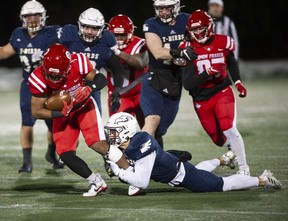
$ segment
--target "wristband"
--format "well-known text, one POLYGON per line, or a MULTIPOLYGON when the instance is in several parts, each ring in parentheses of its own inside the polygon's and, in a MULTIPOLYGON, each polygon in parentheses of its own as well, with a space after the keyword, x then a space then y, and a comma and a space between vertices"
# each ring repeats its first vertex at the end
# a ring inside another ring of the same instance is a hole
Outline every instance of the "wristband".
POLYGON ((57 118, 64 117, 61 111, 51 111, 51 114, 52 118, 57 118))
POLYGON ((238 85, 236 84, 241 83, 241 80, 236 80, 238 81, 235 81, 234 85, 238 85))

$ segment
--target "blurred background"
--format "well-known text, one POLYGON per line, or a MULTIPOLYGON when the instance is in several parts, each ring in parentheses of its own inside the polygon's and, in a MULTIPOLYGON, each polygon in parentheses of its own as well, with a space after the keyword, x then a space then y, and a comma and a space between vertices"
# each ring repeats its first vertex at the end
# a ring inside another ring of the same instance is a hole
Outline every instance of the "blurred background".
MULTIPOLYGON (((240 67, 243 76, 249 78, 261 75, 268 75, 272 74, 277 75, 288 75, 288 34, 287 30, 288 22, 288 16, 287 12, 288 6, 288 1, 278 0, 271 1, 265 0, 224 0, 224 14, 230 17, 235 23, 238 33, 240 48, 240 67)), ((52 24, 64 25, 69 23, 76 24, 79 16, 83 11, 90 7, 98 8, 104 15, 106 22, 109 22, 110 18, 119 13, 125 14, 130 16, 137 28, 134 33, 143 38, 142 27, 143 22, 154 15, 153 0, 103 0, 99 1, 93 0, 39 0, 45 7, 49 16, 46 23, 47 25, 52 24)), ((20 9, 27 0, 9 0, 6 5, 1 7, 0 22, 0 46, 7 43, 13 30, 17 27, 22 25, 19 19, 20 9)), ((184 12, 190 13, 197 9, 202 9, 207 10, 207 4, 208 0, 181 0, 182 10, 184 12)), ((0 68, 10 68, 21 67, 18 57, 14 56, 15 57, 0 61, 0 68)))

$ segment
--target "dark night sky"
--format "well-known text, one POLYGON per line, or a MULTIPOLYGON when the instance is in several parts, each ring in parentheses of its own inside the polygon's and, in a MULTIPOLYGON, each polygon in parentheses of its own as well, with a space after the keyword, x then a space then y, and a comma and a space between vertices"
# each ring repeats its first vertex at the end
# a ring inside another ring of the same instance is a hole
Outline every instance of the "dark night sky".
MULTIPOLYGON (((240 43, 240 57, 244 60, 248 60, 279 59, 288 58, 288 45, 287 41, 288 37, 287 31, 288 25, 288 17, 287 13, 288 5, 288 1, 278 0, 271 1, 265 0, 224 0, 225 8, 225 14, 231 17, 235 22, 238 32, 240 43)), ((143 38, 142 29, 142 23, 148 18, 154 16, 154 10, 152 6, 152 0, 97 0, 83 0, 79 1, 73 0, 39 0, 45 7, 49 16, 47 20, 46 24, 55 24, 64 25, 68 23, 76 24, 80 13, 90 7, 98 8, 104 15, 106 22, 114 15, 120 13, 126 14, 131 17, 137 27, 135 33, 143 38)), ((8 42, 12 31, 18 26, 22 25, 19 19, 19 13, 22 6, 27 0, 10 0, 6 6, 1 6, 0 23, 0 45, 4 45, 8 42)), ((197 9, 207 9, 207 0, 181 0, 181 5, 185 5, 182 11, 190 13, 197 9)), ((17 55, 15 57, 0 62, 0 66, 14 66, 19 64, 17 55)))

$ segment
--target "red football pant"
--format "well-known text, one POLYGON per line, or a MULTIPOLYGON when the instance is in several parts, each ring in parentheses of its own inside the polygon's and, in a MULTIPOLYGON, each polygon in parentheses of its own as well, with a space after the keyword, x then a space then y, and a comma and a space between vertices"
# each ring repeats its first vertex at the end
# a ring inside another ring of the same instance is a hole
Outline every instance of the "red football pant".
POLYGON ((82 107, 70 113, 68 117, 58 118, 53 119, 53 128, 52 132, 54 141, 56 145, 56 151, 58 155, 60 155, 65 152, 70 151, 75 151, 77 146, 78 141, 80 132, 81 131, 84 137, 86 143, 89 147, 93 144, 101 140, 105 140, 104 126, 97 106, 94 100, 91 97, 82 107))
POLYGON ((236 122, 236 114, 235 99, 233 91, 231 87, 229 86, 216 94, 207 101, 199 102, 194 101, 194 108, 203 127, 206 132, 217 146, 223 146, 227 139, 223 132, 233 127, 236 122))

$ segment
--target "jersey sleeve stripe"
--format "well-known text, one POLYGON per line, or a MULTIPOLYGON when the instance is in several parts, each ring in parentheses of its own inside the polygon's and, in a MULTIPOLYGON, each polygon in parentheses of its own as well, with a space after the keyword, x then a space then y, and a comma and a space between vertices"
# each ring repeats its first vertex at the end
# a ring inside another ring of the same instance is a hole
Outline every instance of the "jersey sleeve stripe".
POLYGON ((43 93, 45 88, 46 88, 46 86, 40 79, 36 77, 34 73, 32 73, 28 79, 29 82, 42 93, 43 93))
POLYGON ((191 42, 186 41, 185 43, 185 47, 191 46, 191 42))
POLYGON ((88 71, 88 67, 87 60, 88 60, 84 54, 82 54, 83 59, 84 61, 84 65, 85 73, 89 72, 88 71))
POLYGON ((228 36, 225 37, 227 37, 226 42, 226 49, 229 49, 230 47, 231 42, 230 41, 228 36))
POLYGON ((131 54, 130 52, 131 55, 138 54, 139 54, 139 53, 145 42, 144 38, 143 40, 142 38, 139 42, 138 41, 136 45, 135 43, 135 45, 132 49, 131 54))
POLYGON ((80 74, 83 74, 88 73, 88 65, 87 61, 88 63, 86 56, 84 54, 80 53, 78 54, 77 55, 78 61, 80 74))
POLYGON ((80 74, 83 74, 83 66, 80 54, 77 53, 76 55, 77 55, 78 64, 79 68, 80 74))
POLYGON ((231 51, 235 49, 235 46, 234 41, 231 37, 227 36, 226 35, 227 38, 226 49, 231 50, 231 51))

